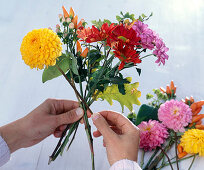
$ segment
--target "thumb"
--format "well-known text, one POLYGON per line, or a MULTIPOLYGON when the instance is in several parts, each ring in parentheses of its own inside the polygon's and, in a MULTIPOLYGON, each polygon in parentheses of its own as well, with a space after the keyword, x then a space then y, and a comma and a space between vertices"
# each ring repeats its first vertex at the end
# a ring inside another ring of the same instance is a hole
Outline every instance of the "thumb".
POLYGON ((73 123, 80 119, 83 115, 84 113, 83 109, 79 107, 79 108, 74 109, 69 111, 62 114, 56 115, 57 117, 56 116, 57 120, 57 126, 61 126, 60 125, 73 123))
POLYGON ((109 140, 115 136, 116 136, 115 132, 109 127, 109 125, 102 115, 98 113, 94 113, 92 116, 92 118, 93 122, 96 127, 100 132, 104 138, 104 139, 107 143, 107 140, 109 140))

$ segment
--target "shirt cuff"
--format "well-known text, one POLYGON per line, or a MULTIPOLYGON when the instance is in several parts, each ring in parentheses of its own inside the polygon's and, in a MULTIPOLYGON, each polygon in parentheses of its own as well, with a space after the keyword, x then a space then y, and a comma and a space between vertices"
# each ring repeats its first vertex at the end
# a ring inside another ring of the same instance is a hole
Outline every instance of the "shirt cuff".
POLYGON ((2 166, 9 161, 10 157, 10 150, 8 146, 2 137, 0 135, 0 168, 2 166))
POLYGON ((142 170, 138 164, 134 161, 133 161, 126 159, 122 159, 124 160, 120 160, 116 162, 111 166, 109 170, 142 170))

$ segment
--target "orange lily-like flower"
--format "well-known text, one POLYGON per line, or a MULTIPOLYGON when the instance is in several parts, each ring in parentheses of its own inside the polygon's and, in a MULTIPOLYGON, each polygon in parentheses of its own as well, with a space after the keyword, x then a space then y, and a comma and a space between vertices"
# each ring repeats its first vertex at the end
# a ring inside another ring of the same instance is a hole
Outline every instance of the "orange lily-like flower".
POLYGON ((65 18, 71 17, 74 18, 74 12, 71 6, 70 11, 69 13, 68 13, 64 6, 62 6, 64 17, 65 18))
POLYGON ((86 58, 87 55, 89 50, 88 49, 87 47, 81 54, 82 57, 86 58))
POLYGON ((167 94, 168 95, 173 96, 171 95, 175 96, 176 92, 176 86, 174 84, 173 79, 170 84, 170 85, 171 86, 167 85, 166 90, 162 87, 161 86, 160 91, 162 91, 162 92, 167 94))
POLYGON ((192 110, 193 115, 197 115, 201 110, 203 105, 204 105, 204 101, 201 101, 193 103, 190 107, 192 110))
POLYGON ((200 102, 196 102, 192 104, 191 103, 190 109, 191 107, 192 113, 193 115, 191 124, 189 124, 189 127, 191 127, 195 125, 196 130, 197 129, 204 130, 204 125, 202 125, 202 119, 204 118, 204 114, 199 114, 202 109, 203 104, 204 106, 204 101, 198 101, 200 102))
POLYGON ((180 159, 187 155, 188 153, 184 151, 183 152, 183 147, 179 144, 177 145, 178 155, 179 160, 180 159))
POLYGON ((74 11, 71 6, 69 14, 63 5, 62 7, 64 16, 64 18, 71 18, 72 23, 73 22, 75 30, 76 29, 77 29, 81 27, 82 27, 82 25, 84 21, 82 18, 78 24, 78 18, 77 14, 76 17, 74 11))
POLYGON ((81 45, 79 41, 77 41, 77 52, 78 52, 82 53, 82 49, 81 45))
POLYGON ((80 56, 84 57, 85 59, 88 53, 88 48, 84 48, 86 49, 82 52, 82 48, 80 43, 81 42, 77 41, 77 52, 81 53, 80 54, 80 56))

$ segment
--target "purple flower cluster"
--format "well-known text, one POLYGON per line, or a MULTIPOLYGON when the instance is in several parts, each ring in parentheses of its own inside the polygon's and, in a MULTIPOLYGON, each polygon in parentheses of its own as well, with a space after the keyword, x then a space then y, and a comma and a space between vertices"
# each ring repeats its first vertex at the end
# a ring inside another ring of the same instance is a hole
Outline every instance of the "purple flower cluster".
POLYGON ((168 55, 165 53, 170 49, 168 48, 167 48, 165 44, 161 38, 160 38, 158 34, 155 33, 155 32, 148 28, 148 25, 143 23, 144 22, 138 21, 137 22, 136 21, 132 27, 137 33, 138 35, 141 39, 141 43, 143 48, 151 50, 155 50, 153 52, 153 54, 157 56, 158 59, 156 61, 160 66, 161 62, 164 66, 165 63, 165 60, 168 60, 168 55))

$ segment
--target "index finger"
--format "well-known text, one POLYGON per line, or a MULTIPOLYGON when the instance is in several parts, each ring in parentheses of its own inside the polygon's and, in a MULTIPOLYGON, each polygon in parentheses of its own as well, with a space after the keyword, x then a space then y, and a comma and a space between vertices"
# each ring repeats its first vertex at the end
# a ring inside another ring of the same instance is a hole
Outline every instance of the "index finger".
POLYGON ((103 112, 99 112, 104 118, 112 123, 118 128, 123 132, 121 133, 126 133, 132 131, 136 131, 134 130, 138 129, 135 125, 131 124, 133 123, 129 121, 126 117, 121 114, 117 112, 111 111, 101 111, 103 112))
POLYGON ((51 104, 53 105, 55 112, 55 114, 59 114, 67 112, 67 111, 75 109, 79 107, 79 103, 75 101, 69 100, 63 100, 55 99, 51 99, 51 104))

